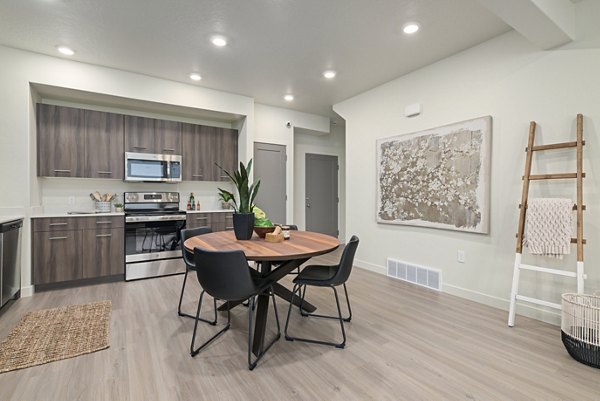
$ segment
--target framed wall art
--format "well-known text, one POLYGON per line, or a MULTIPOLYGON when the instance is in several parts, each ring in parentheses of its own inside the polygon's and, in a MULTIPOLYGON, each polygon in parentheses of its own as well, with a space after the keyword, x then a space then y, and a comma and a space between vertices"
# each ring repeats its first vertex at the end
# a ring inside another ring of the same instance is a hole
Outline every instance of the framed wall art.
POLYGON ((491 115, 410 134, 401 135, 377 140, 377 223, 421 226, 485 234, 489 233, 489 207, 492 122, 491 115))

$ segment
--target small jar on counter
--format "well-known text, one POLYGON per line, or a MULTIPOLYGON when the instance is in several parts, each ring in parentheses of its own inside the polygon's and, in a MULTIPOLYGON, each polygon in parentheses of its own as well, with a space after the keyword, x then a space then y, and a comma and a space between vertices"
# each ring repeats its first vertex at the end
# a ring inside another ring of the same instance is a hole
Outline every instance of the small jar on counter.
POLYGON ((287 225, 283 225, 281 226, 283 237, 284 235, 284 240, 289 240, 290 238, 290 227, 287 225))

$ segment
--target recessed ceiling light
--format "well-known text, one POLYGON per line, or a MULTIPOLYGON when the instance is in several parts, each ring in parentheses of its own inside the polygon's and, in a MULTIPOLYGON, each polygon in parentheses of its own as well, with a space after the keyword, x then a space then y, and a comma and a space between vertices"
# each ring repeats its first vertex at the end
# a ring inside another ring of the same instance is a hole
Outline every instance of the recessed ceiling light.
POLYGON ((74 50, 66 46, 62 46, 62 45, 56 47, 59 52, 64 55, 71 56, 75 54, 74 50))
POLYGON ((420 28, 419 24, 410 22, 412 23, 407 23, 403 28, 403 32, 406 34, 412 34, 416 33, 419 29, 420 28))
POLYGON ((323 76, 328 79, 333 79, 336 75, 337 74, 336 71, 332 70, 327 70, 323 72, 323 76))
POLYGON ((290 94, 286 94, 284 97, 284 100, 290 102, 294 100, 294 96, 290 94))
POLYGON ((189 75, 190 79, 191 79, 195 81, 199 81, 203 78, 197 73, 192 73, 189 75))
POLYGON ((223 47, 227 45, 227 41, 224 37, 220 36, 214 36, 211 40, 213 44, 214 45, 218 47, 223 47))

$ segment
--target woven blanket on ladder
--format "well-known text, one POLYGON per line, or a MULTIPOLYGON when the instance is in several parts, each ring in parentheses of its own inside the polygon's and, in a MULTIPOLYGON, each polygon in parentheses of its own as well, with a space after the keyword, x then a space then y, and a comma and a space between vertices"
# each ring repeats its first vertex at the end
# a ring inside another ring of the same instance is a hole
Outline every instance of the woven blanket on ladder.
POLYGON ((571 199, 559 198, 540 198, 529 200, 527 207, 524 244, 529 250, 530 254, 549 256, 559 258, 570 253, 570 246, 572 234, 573 214, 573 207, 575 203, 571 199))

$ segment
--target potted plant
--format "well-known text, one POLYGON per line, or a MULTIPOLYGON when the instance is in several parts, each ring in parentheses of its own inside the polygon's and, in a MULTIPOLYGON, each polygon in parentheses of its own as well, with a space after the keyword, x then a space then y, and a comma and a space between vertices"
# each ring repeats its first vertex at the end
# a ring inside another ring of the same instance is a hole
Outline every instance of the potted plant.
POLYGON ((252 237, 252 233, 254 228, 254 199, 256 198, 260 185, 260 179, 250 185, 249 178, 252 166, 252 159, 250 159, 246 167, 241 161, 239 169, 232 174, 217 164, 218 167, 225 172, 236 188, 239 197, 237 200, 233 193, 218 187, 220 199, 225 202, 232 202, 234 211, 233 216, 233 223, 235 235, 238 240, 248 240, 252 237))

